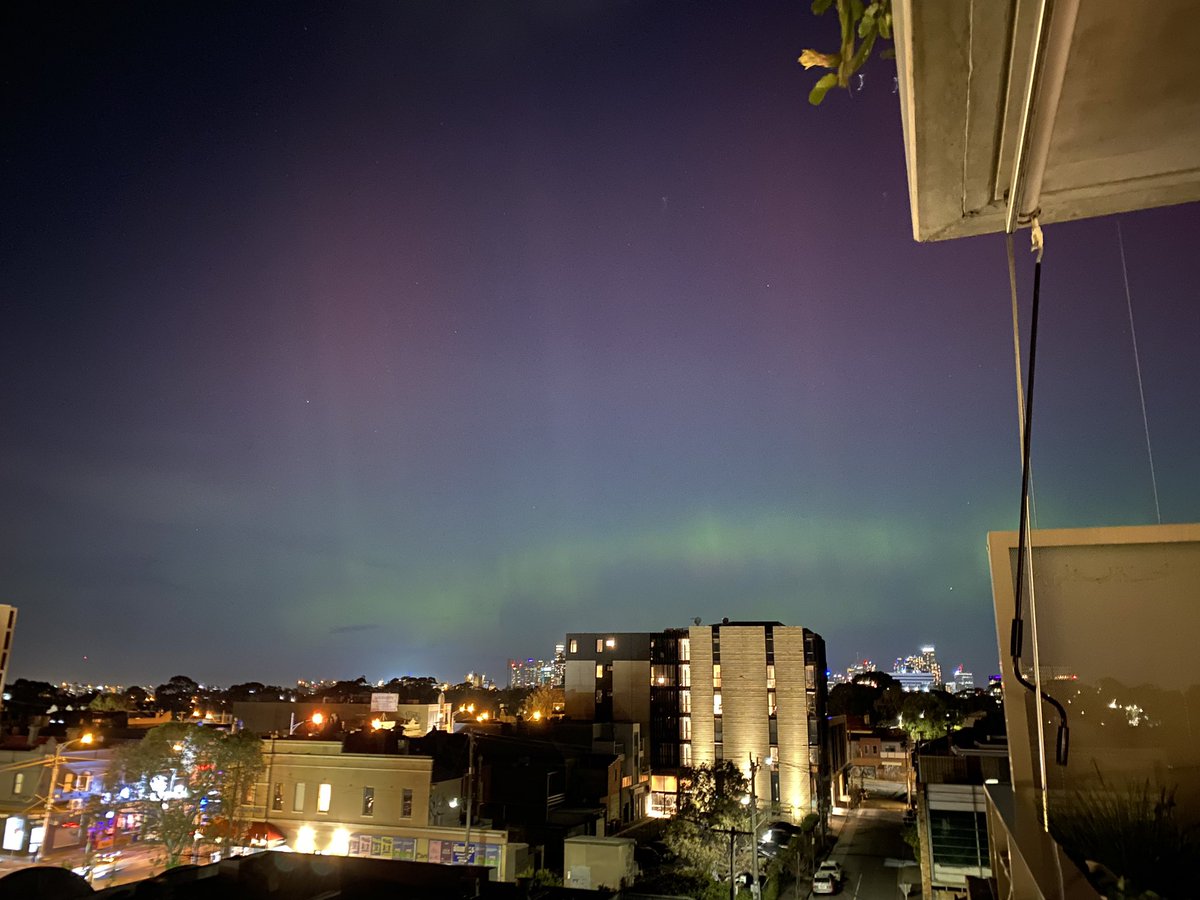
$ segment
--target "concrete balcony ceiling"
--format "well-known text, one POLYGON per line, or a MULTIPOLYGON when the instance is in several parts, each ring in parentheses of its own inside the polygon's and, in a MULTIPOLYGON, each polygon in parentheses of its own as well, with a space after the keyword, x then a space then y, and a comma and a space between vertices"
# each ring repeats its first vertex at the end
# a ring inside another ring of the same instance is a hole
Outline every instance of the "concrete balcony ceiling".
POLYGON ((1193 0, 1011 0, 894 0, 894 15, 899 88, 914 237, 923 242, 1006 230, 1006 201, 1017 167, 1021 222, 1036 209, 1043 224, 1200 200, 1200 6, 1193 0))

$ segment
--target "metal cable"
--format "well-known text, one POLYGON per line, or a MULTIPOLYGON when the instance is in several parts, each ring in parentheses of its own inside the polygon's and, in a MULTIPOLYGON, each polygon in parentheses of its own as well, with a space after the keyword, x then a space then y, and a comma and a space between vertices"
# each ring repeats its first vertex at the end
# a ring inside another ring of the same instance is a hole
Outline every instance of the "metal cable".
POLYGON ((1116 225, 1130 329, 1144 428, 1157 523, 1161 525, 1162 521, 1151 442, 1146 403, 1132 307, 1131 294, 1129 282, 1120 220, 1117 218, 1116 225))

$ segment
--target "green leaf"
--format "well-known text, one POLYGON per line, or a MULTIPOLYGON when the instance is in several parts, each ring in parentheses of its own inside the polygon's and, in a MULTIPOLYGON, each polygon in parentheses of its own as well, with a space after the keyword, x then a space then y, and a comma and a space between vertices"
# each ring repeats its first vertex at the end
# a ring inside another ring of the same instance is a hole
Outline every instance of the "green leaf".
POLYGON ((833 0, 813 0, 812 6, 811 8, 814 15, 821 15, 829 9, 833 2, 833 0))
POLYGON ((878 23, 880 35, 885 39, 892 40, 892 20, 890 11, 878 17, 878 23))
POLYGON ((820 78, 809 93, 809 103, 815 106, 821 104, 827 92, 837 84, 837 77, 836 73, 830 73, 820 78))
POLYGON ((862 18, 864 11, 864 5, 862 0, 850 0, 850 18, 851 22, 856 22, 862 18))

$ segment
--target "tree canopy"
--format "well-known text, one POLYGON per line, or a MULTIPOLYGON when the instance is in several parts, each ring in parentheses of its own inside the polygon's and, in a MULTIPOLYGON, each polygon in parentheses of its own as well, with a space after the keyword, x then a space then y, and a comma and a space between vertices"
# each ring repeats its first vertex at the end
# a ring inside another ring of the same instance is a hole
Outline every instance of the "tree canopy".
POLYGON ((228 833, 237 841, 246 830, 239 813, 264 765, 261 740, 245 732, 231 733, 199 725, 172 722, 151 729, 141 741, 122 745, 114 753, 113 772, 118 783, 130 789, 140 812, 146 817, 146 838, 162 842, 169 866, 177 865, 198 830, 210 826, 221 817, 231 824, 228 833))

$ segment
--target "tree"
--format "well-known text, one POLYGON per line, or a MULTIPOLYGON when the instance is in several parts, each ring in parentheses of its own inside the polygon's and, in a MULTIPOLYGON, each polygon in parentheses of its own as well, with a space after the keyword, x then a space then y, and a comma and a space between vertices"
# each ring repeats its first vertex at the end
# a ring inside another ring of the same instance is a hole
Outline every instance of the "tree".
POLYGON ((88 709, 95 712, 126 711, 128 707, 126 698, 123 694, 107 693, 98 693, 91 701, 88 705, 88 709))
POLYGON ((201 686, 189 677, 181 675, 175 675, 166 683, 156 687, 154 692, 156 705, 161 710, 177 714, 189 712, 192 707, 193 700, 199 692, 201 686))
POLYGON ((240 839, 247 823, 241 820, 240 810, 263 767, 261 740, 245 732, 231 734, 204 726, 173 722, 151 729, 140 742, 123 745, 114 752, 113 772, 134 793, 134 802, 145 817, 147 836, 164 844, 168 867, 178 865, 198 829, 213 824, 219 816, 230 823, 228 832, 240 839))
POLYGON ((677 867, 686 873, 710 876, 715 872, 726 872, 729 867, 729 835, 716 830, 749 831, 749 808, 742 802, 749 794, 749 783, 745 774, 732 762, 728 760, 684 769, 680 773, 681 790, 677 817, 667 829, 664 840, 679 862, 677 867))
POLYGON ((537 718, 544 719, 550 717, 554 711, 556 703, 561 706, 564 702, 564 690, 543 685, 533 689, 525 698, 521 706, 521 713, 526 719, 537 718))

